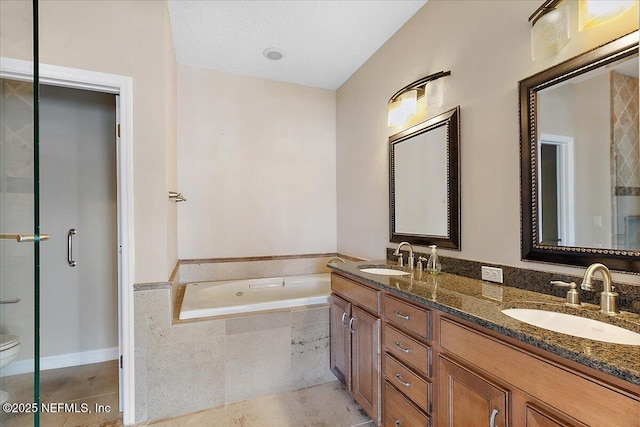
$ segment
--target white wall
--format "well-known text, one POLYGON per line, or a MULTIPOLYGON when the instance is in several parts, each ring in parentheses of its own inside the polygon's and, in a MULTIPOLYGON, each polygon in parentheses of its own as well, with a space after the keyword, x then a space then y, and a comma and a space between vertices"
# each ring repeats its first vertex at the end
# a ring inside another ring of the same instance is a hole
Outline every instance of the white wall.
POLYGON ((576 245, 580 246, 612 248, 612 201, 611 158, 612 154, 611 143, 612 134, 611 127, 610 75, 606 73, 576 85, 575 113, 576 121, 585 124, 576 128, 576 166, 576 175, 577 189, 583 189, 577 192, 575 201, 576 217, 576 245), (600 217, 599 227, 594 217, 600 217))
MULTIPOLYGON (((133 77, 134 196, 135 256, 135 282, 166 281, 176 261, 177 224, 175 206, 168 198, 168 192, 175 183, 175 120, 171 115, 175 108, 175 71, 167 5, 165 1, 77 1, 50 0, 39 2, 40 62, 48 64, 123 75, 133 77)), ((31 60, 30 37, 31 1, 2 1, 1 17, 2 29, 2 56, 31 60), (16 44, 6 40, 7 34, 14 40, 21 39, 27 41, 16 44)))
POLYGON ((179 259, 320 253, 336 252, 336 211, 335 92, 196 68, 180 65, 178 71, 178 185, 189 201, 178 205, 179 259))
MULTIPOLYGON (((385 258, 385 247, 393 247, 388 238, 388 192, 387 137, 402 129, 386 127, 386 111, 388 98, 407 83, 439 70, 451 70, 451 76, 444 78, 444 104, 415 118, 407 127, 459 105, 461 109, 461 217, 462 221, 461 252, 443 251, 443 255, 539 270, 580 273, 581 269, 524 262, 520 260, 520 219, 518 81, 589 49, 630 32, 638 26, 637 11, 608 24, 583 32, 573 32, 571 42, 555 57, 532 61, 528 16, 540 6, 540 1, 430 1, 359 69, 337 92, 338 252, 375 259, 385 258)), ((578 2, 571 1, 573 24, 576 29, 575 8, 578 2)), ((638 281, 637 277, 626 275, 617 280, 638 281)))
POLYGON ((573 202, 575 206, 575 245, 585 247, 612 247, 612 220, 611 146, 607 142, 611 139, 610 98, 610 78, 608 73, 602 73, 584 81, 563 85, 543 91, 538 97, 541 112, 538 118, 539 134, 543 133, 570 137, 574 138, 574 149, 575 165, 581 165, 574 170, 575 188, 575 198, 573 202), (600 217, 600 225, 595 221, 594 217, 600 217))

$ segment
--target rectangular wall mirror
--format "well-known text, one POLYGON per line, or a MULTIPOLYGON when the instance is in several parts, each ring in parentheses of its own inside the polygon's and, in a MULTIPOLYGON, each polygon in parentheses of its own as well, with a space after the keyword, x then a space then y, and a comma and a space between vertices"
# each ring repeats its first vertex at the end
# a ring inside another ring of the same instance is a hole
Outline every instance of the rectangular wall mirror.
POLYGON ((524 259, 581 266, 601 262, 616 270, 640 272, 640 173, 638 57, 638 32, 634 32, 528 78, 520 81, 522 211, 522 255, 524 259))
POLYGON ((460 202, 459 179, 459 106, 451 110, 397 134, 389 137, 390 185, 390 242, 406 241, 418 245, 436 245, 440 247, 460 250, 460 202))

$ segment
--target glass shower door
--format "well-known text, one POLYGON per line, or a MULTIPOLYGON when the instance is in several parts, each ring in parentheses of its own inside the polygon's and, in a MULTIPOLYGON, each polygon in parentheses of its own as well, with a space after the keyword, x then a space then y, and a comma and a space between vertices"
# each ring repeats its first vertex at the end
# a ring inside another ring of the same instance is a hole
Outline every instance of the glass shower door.
POLYGON ((0 38, 0 262, 0 384, 2 407, 0 411, 0 424, 39 425, 39 412, 34 404, 39 402, 39 254, 41 241, 48 238, 40 233, 38 210, 39 185, 38 168, 38 119, 37 32, 34 24, 37 20, 37 2, 13 1, 0 1, 0 25, 3 29, 0 38))

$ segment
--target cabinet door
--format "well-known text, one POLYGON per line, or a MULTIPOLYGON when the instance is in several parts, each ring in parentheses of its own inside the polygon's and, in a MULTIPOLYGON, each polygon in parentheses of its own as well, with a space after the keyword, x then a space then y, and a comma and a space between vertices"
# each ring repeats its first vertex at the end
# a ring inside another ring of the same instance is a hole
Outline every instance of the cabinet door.
POLYGON ((513 425, 521 425, 525 427, 586 427, 586 425, 574 419, 552 407, 534 398, 523 393, 513 391, 513 398, 511 403, 512 407, 513 425))
POLYGON ((345 300, 333 294, 331 295, 330 318, 330 369, 342 384, 351 392, 351 334, 348 327, 351 316, 351 304, 345 300))
POLYGON ((353 307, 352 314, 353 319, 352 330, 352 393, 355 399, 366 412, 379 424, 380 415, 379 410, 380 389, 381 385, 380 360, 380 319, 369 314, 357 307, 353 307))
POLYGON ((439 360, 439 410, 438 425, 442 427, 456 427, 460 426, 471 427, 502 427, 507 425, 507 391, 499 387, 468 369, 441 356, 439 360))

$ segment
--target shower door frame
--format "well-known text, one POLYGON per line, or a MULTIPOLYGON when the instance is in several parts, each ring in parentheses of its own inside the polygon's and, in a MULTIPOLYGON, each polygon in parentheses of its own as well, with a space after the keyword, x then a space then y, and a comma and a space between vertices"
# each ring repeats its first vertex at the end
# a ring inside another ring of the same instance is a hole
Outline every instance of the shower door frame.
MULTIPOLYGON (((119 95, 119 107, 116 111, 116 123, 120 125, 120 131, 116 146, 117 172, 118 275, 118 336, 120 352, 122 381, 119 392, 122 408, 124 425, 133 425, 135 421, 134 314, 133 296, 134 275, 133 153, 133 81, 131 77, 39 63, 39 83, 48 85, 87 90, 119 95)), ((0 57, 0 78, 24 81, 33 81, 33 62, 0 57)))

